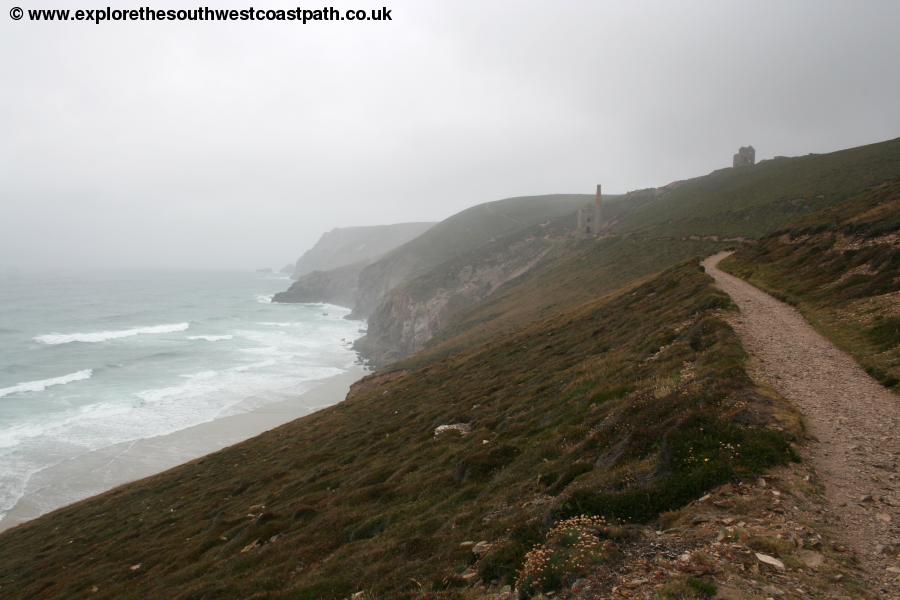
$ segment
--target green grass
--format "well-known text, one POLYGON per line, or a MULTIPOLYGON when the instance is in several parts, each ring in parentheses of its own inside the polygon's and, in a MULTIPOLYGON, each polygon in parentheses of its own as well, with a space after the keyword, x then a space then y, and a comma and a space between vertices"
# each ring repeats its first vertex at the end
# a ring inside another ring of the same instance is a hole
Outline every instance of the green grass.
POLYGON ((659 600, 701 600, 715 597, 718 590, 716 585, 710 582, 694 577, 683 577, 665 585, 658 593, 656 597, 659 600))
POLYGON ((382 598, 412 597, 423 591, 450 598, 457 593, 461 574, 474 560, 462 540, 497 540, 498 546, 479 566, 485 577, 511 581, 525 553, 543 536, 554 519, 587 497, 595 503, 585 509, 625 519, 645 520, 692 499, 722 481, 754 474, 764 466, 792 459, 785 433, 772 430, 783 405, 755 389, 743 370, 744 355, 733 332, 715 315, 730 303, 693 261, 627 291, 530 324, 485 344, 389 377, 378 375, 358 386, 347 401, 192 463, 64 509, 3 534, 0 543, 16 551, 0 554, 0 587, 7 597, 47 598, 80 596, 97 584, 96 598, 174 597, 341 598, 363 588, 382 598), (470 436, 433 438, 436 425, 467 421, 474 429, 470 436), (651 492, 661 498, 625 511, 604 499, 644 495, 651 492), (721 443, 742 444, 740 454, 723 451, 721 443))
POLYGON ((635 210, 623 215, 617 226, 617 231, 646 232, 672 236, 703 235, 762 237, 805 216, 838 204, 869 187, 897 177, 900 172, 900 138, 888 141, 826 154, 765 160, 752 167, 718 170, 708 175, 683 181, 665 193, 657 195, 652 192, 634 194, 635 210))
POLYGON ((888 387, 896 388, 900 377, 900 315, 896 312, 900 288, 900 255, 897 238, 900 227, 900 180, 876 186, 830 209, 809 217, 796 225, 765 238, 756 246, 744 248, 721 264, 724 268, 798 308, 817 329, 854 357, 874 377, 888 387))
POLYGON ((589 195, 554 198, 559 214, 549 216, 542 197, 482 205, 456 215, 363 273, 362 298, 368 289, 378 289, 377 297, 364 300, 358 314, 369 315, 369 332, 357 347, 377 364, 383 365, 421 350, 427 340, 430 352, 451 352, 474 341, 471 331, 480 330, 485 339, 529 319, 542 318, 658 272, 689 257, 713 252, 729 244, 728 239, 763 237, 801 218, 839 204, 850 196, 900 174, 900 139, 823 155, 773 159, 748 168, 725 169, 658 189, 644 190, 605 200, 604 217, 610 222, 607 239, 576 242, 570 237, 575 219, 572 208, 589 201, 589 195), (511 277, 520 270, 525 271, 496 289, 486 289, 492 277, 511 277), (498 215, 515 208, 528 218, 497 221, 498 215), (417 255, 414 261, 408 256, 413 249, 417 255), (488 275, 473 278, 480 270, 488 275))

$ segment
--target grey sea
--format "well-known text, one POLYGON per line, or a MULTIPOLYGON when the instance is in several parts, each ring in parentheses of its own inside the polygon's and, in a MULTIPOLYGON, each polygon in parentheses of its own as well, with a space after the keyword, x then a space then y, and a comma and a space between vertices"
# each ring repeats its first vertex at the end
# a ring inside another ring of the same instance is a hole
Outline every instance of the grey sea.
MULTIPOLYGON (((255 273, 138 271, 132 272, 100 271, 81 273, 0 273, 0 521, 26 494, 41 498, 39 486, 48 485, 40 475, 58 468, 61 463, 127 443, 170 434, 206 423, 250 412, 308 391, 327 379, 358 368, 351 344, 361 333, 361 323, 344 319, 349 309, 323 304, 280 305, 269 302, 273 294, 290 284, 286 277, 255 273)), ((79 499, 47 493, 40 513, 79 499)))

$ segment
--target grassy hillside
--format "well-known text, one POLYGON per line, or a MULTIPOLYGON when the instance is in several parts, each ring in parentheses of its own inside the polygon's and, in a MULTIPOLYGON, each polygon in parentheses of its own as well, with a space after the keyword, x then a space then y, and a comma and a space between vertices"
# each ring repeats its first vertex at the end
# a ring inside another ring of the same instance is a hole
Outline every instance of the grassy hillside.
MULTIPOLYGON (((435 351, 445 352, 477 342, 519 323, 577 305, 659 271, 691 256, 703 256, 725 247, 732 238, 753 238, 771 233, 803 216, 844 201, 847 196, 900 174, 900 139, 829 154, 769 160, 749 168, 723 170, 656 189, 642 190, 605 199, 604 212, 608 232, 601 240, 573 241, 574 214, 538 226, 518 229, 445 260, 418 275, 394 285, 387 276, 377 280, 382 287, 380 300, 369 309, 369 335, 357 346, 377 364, 407 356, 428 342, 435 351)), ((428 235, 413 243, 425 242, 428 235)))
POLYGON ((765 160, 752 167, 722 169, 708 175, 679 182, 652 192, 634 194, 635 210, 623 215, 616 226, 617 231, 641 231, 673 236, 702 235, 759 237, 786 226, 807 214, 832 206, 869 187, 897 177, 900 172, 900 138, 888 141, 826 154, 765 160))
POLYGON ((577 194, 552 195, 512 198, 478 205, 456 214, 432 227, 428 232, 391 252, 383 258, 365 269, 360 276, 358 297, 354 310, 357 316, 366 317, 375 309, 389 291, 445 262, 510 233, 536 225, 566 215, 570 215, 574 226, 574 213, 579 207, 593 200, 593 196, 577 194))
MULTIPOLYGON (((597 514, 624 521, 647 521, 700 495, 717 484, 752 475, 793 457, 788 442, 796 421, 779 400, 755 388, 743 370, 744 355, 732 330, 716 315, 730 304, 692 260, 624 293, 528 324, 487 344, 407 370, 387 372, 358 383, 345 402, 189 464, 61 510, 2 534, 0 560, 0 588, 6 598, 35 598, 343 598, 361 589, 377 598, 462 597, 468 572, 487 580, 512 581, 527 551, 543 538, 555 520, 578 514, 597 514), (471 433, 434 435, 436 426, 464 423, 471 433), (467 540, 488 540, 494 544, 477 558, 467 540)), ((615 566, 628 552, 604 552, 606 564, 615 566)), ((629 536, 610 531, 618 546, 627 551, 629 536)))
MULTIPOLYGON (((576 219, 575 210, 593 200, 593 196, 572 195, 578 201, 572 211, 565 208, 571 208, 568 202, 558 205, 561 215, 539 220, 534 224, 513 229, 501 235, 496 235, 466 249, 460 253, 443 257, 435 267, 397 287, 414 298, 423 299, 432 295, 434 290, 452 288, 455 284, 454 276, 456 272, 488 260, 515 246, 535 245, 542 249, 551 246, 560 246, 554 257, 564 256, 579 262, 592 261, 602 253, 587 258, 571 256, 576 219)), ((604 196, 604 218, 614 222, 632 209, 632 204, 624 195, 604 196)), ((541 262, 542 270, 536 271, 541 278, 551 269, 546 262, 541 262)), ((580 244, 585 248, 593 243, 582 240, 580 244)), ((530 247, 525 252, 535 253, 535 249, 530 247)))
POLYGON ((744 248, 721 264, 724 268, 796 306, 818 330, 854 356, 875 377, 887 386, 896 388, 900 379, 900 179, 876 186, 839 205, 811 216, 792 227, 764 238, 758 245, 744 248))
MULTIPOLYGON (((368 317, 368 334, 354 345, 374 365, 384 365, 418 351, 431 338, 444 332, 458 315, 476 307, 512 282, 532 272, 547 274, 547 266, 561 256, 566 256, 572 251, 576 218, 575 212, 569 213, 492 238, 460 254, 449 258, 422 274, 402 283, 387 291, 368 317)), ((604 197, 604 216, 612 222, 631 208, 623 196, 604 197)), ((659 262, 655 272, 692 254, 679 253, 679 259, 659 262)), ((553 293, 565 296, 568 290, 560 288, 553 293)), ((556 307, 571 306, 571 303, 561 302, 556 307)), ((606 286, 607 292, 615 286, 606 286)), ((455 334, 459 328, 451 328, 455 334)))
POLYGON ((612 236, 601 240, 568 240, 557 247, 533 269, 510 281, 482 302, 454 312, 443 329, 433 338, 420 355, 409 360, 431 360, 433 355, 452 352, 484 342, 499 334, 513 330, 520 324, 540 319, 593 301, 629 285, 636 285, 664 269, 693 257, 700 258, 727 247, 728 243, 699 240, 654 239, 635 237, 612 236))

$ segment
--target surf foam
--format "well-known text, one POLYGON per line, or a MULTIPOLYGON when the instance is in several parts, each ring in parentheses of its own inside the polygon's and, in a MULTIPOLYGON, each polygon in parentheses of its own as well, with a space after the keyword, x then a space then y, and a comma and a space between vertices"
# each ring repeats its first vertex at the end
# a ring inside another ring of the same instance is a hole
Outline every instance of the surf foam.
POLYGON ((140 335, 171 333, 185 331, 190 327, 188 322, 166 324, 122 330, 105 331, 86 333, 58 334, 48 334, 35 337, 34 340, 49 345, 57 345, 75 342, 92 343, 97 343, 115 339, 125 338, 140 335))
POLYGON ((93 369, 87 369, 54 378, 20 383, 14 386, 0 389, 0 398, 13 394, 27 392, 35 392, 42 391, 52 386, 61 385, 83 380, 90 379, 93 373, 93 369))

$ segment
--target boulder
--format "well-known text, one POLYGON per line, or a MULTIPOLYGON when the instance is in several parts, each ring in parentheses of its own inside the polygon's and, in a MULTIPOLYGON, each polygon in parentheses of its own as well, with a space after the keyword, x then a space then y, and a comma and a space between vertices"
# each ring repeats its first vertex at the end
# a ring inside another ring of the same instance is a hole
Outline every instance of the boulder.
POLYGON ((800 550, 798 553, 798 557, 803 564, 808 568, 813 569, 819 568, 824 562, 824 558, 821 553, 811 550, 800 550))
POLYGON ((453 434, 461 436, 468 435, 471 431, 471 426, 465 423, 455 423, 453 424, 447 424, 436 427, 434 431, 434 437, 439 437, 446 434, 453 434))
POLYGON ((479 557, 486 555, 492 548, 493 544, 487 541, 480 541, 472 547, 472 553, 479 557))
POLYGON ((781 572, 785 571, 785 567, 784 563, 780 560, 769 555, 764 554, 760 553, 755 553, 756 559, 765 565, 774 569, 781 572))

